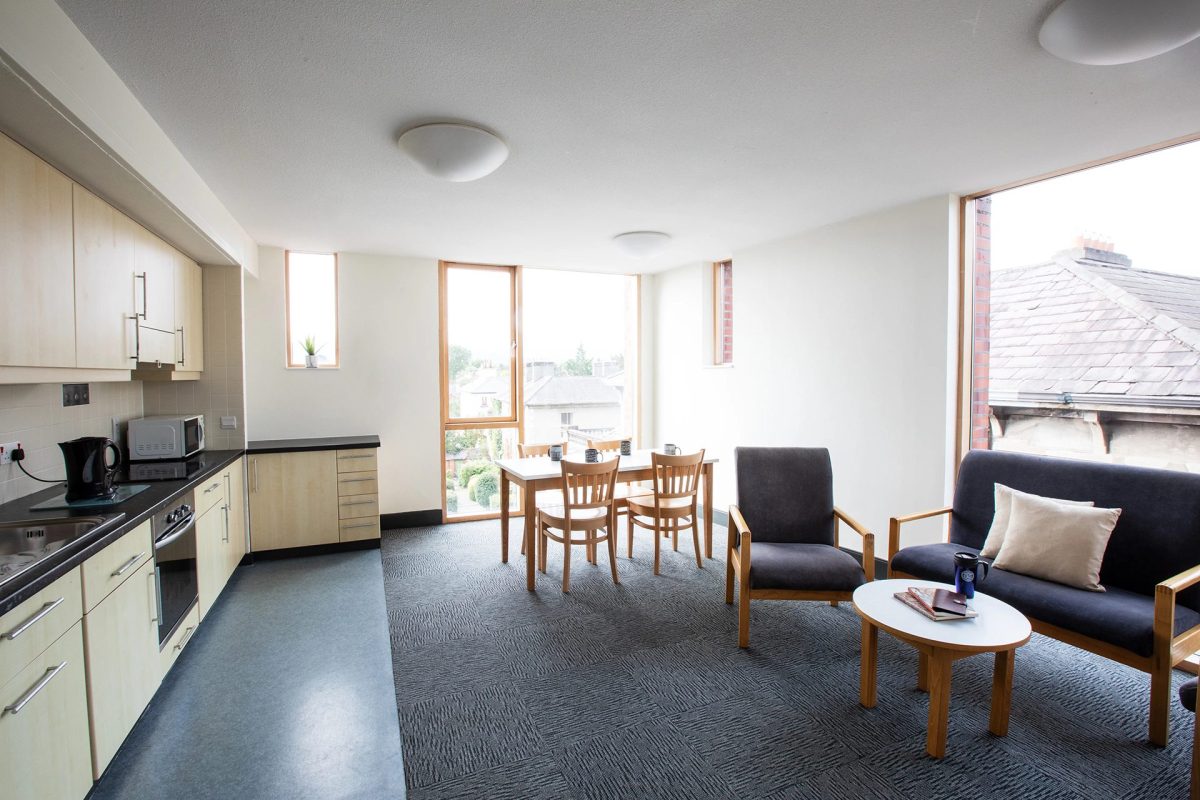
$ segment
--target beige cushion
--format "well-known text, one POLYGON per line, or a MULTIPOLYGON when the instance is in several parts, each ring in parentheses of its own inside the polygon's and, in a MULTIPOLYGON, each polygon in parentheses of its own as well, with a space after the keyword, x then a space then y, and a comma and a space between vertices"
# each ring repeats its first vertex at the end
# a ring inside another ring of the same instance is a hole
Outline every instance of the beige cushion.
MULTIPOLYGON (((1013 495, 1019 495, 1030 497, 1042 497, 1013 489, 1000 483, 995 483, 995 511, 993 522, 979 555, 983 558, 992 559, 996 558, 1002 546, 1009 524, 1013 495)), ((1077 506, 1094 506, 1094 501, 1077 501, 1054 498, 1041 498, 1068 505, 1077 506)))
POLYGON ((1098 581, 1107 544, 1122 510, 1063 504, 1051 499, 1016 492, 1012 497, 1011 515, 1004 540, 993 567, 1091 591, 1105 591, 1098 581))

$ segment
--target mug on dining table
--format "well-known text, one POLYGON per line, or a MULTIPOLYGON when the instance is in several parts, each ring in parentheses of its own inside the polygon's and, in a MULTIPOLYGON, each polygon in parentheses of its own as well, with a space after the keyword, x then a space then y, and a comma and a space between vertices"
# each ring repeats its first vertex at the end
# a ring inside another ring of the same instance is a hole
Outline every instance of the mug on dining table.
POLYGON ((584 453, 586 463, 599 463, 599 450, 595 448, 587 448, 584 453))
POLYGON ((560 444, 552 444, 549 448, 549 458, 553 461, 561 461, 563 457, 563 446, 560 444))

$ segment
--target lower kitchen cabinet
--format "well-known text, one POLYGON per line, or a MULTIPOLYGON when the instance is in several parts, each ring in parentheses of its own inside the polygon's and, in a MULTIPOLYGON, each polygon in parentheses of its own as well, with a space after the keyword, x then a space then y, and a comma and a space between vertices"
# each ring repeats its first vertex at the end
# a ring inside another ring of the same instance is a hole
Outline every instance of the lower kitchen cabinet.
POLYGON ((84 616, 84 629, 87 666, 88 705, 91 715, 93 770, 98 779, 156 691, 161 679, 158 634, 154 563, 151 558, 84 616))
POLYGON ((79 800, 91 789, 93 775, 89 732, 89 719, 85 678, 82 624, 77 621, 68 630, 21 671, 0 687, 0 706, 6 710, 0 715, 0 776, 5 800, 79 800))
POLYGON ((197 521, 195 531, 196 537, 199 617, 202 619, 215 602, 228 577, 226 573, 226 545, 227 521, 225 504, 223 500, 217 505, 212 507, 201 515, 197 521))
POLYGON ((246 521, 245 459, 240 459, 229 467, 224 475, 225 481, 227 526, 225 556, 225 581, 231 576, 247 552, 246 521))
POLYGON ((251 529, 251 549, 256 551, 334 543, 339 541, 339 512, 336 451, 327 450, 250 455, 248 462, 249 498, 251 529))

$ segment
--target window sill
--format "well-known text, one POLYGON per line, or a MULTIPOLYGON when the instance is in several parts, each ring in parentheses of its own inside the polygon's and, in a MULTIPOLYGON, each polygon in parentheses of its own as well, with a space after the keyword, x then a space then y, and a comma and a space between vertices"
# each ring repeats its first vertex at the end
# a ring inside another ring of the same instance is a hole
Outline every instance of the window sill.
POLYGON ((734 368, 735 364, 733 363, 728 363, 724 364, 702 364, 701 367, 703 369, 722 370, 734 368))
POLYGON ((319 365, 318 367, 312 368, 302 365, 288 365, 284 368, 288 370, 307 371, 336 370, 340 369, 340 365, 319 365))

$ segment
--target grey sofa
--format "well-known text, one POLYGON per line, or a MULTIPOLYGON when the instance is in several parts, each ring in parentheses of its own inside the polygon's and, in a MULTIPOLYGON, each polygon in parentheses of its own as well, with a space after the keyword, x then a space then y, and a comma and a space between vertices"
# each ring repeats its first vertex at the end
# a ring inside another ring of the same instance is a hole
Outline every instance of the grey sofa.
POLYGON ((990 451, 971 451, 960 465, 952 507, 892 519, 889 534, 889 575, 953 582, 953 553, 963 551, 977 553, 987 536, 994 512, 994 484, 1001 483, 1021 491, 1057 498, 1094 501, 1097 506, 1123 509, 1106 551, 1100 576, 1106 592, 1091 592, 1001 570, 991 570, 979 590, 1012 604, 1030 618, 1035 631, 1151 674, 1149 727, 1151 743, 1165 747, 1167 739, 1171 668, 1200 648, 1200 497, 1200 474, 990 451), (901 526, 910 521, 949 513, 948 542, 900 548, 901 526))

